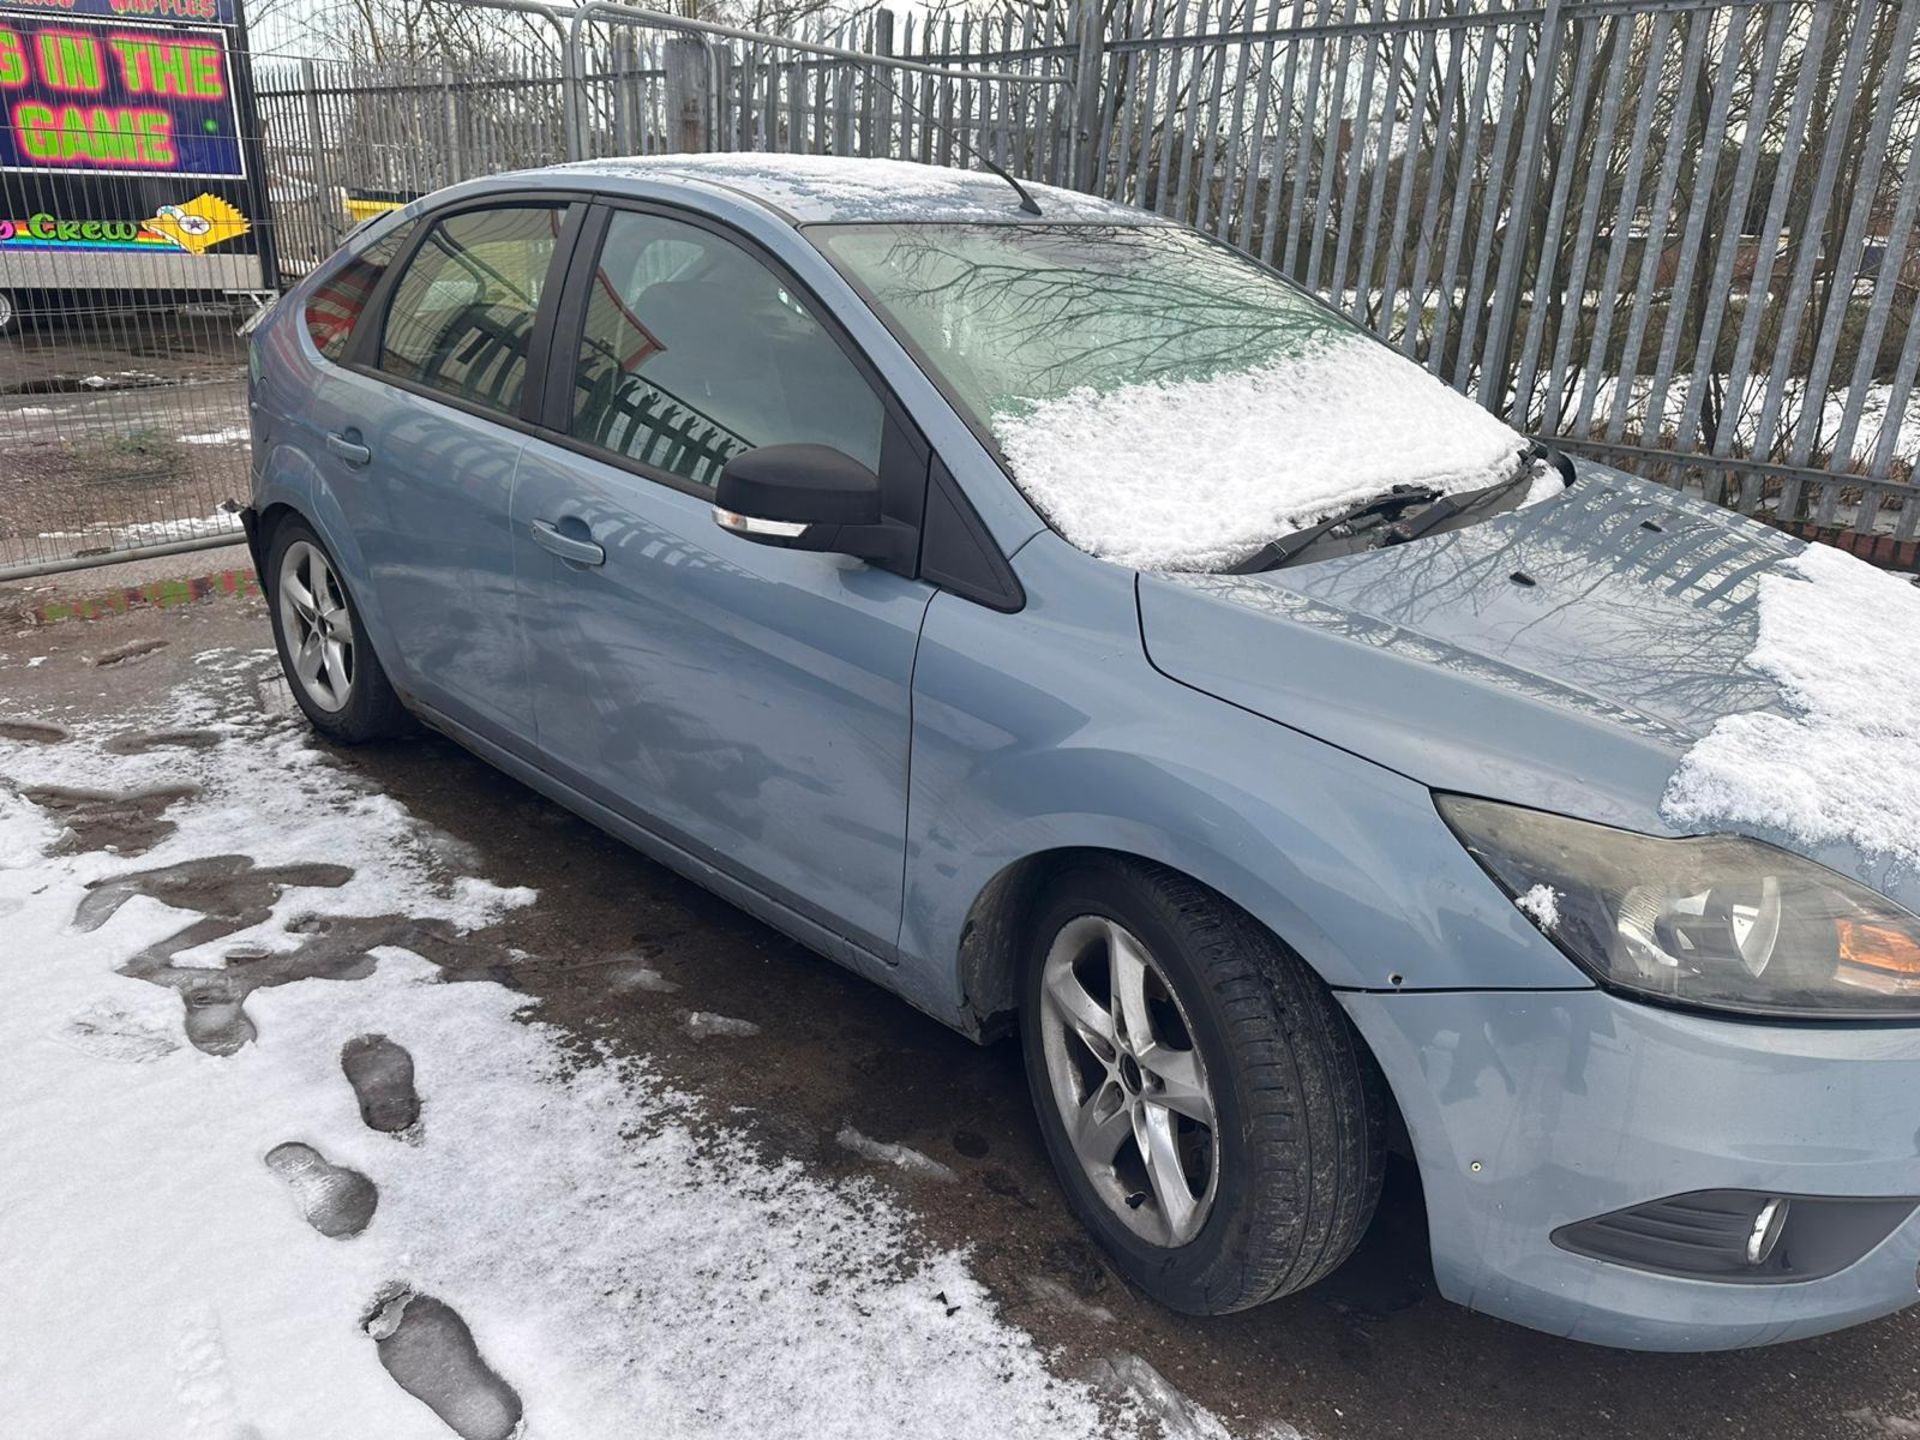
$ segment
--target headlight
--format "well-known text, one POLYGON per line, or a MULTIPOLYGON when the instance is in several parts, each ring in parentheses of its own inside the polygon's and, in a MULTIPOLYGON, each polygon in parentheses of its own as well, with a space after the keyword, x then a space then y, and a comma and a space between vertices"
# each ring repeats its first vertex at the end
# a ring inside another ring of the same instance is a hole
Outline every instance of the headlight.
POLYGON ((1920 920, 1894 903, 1833 871, 1767 844, 1739 837, 1655 838, 1527 809, 1457 796, 1438 796, 1440 812, 1470 852, 1543 932, 1602 984, 1674 1003, 1772 1016, 1818 1018, 1920 1017, 1920 920))

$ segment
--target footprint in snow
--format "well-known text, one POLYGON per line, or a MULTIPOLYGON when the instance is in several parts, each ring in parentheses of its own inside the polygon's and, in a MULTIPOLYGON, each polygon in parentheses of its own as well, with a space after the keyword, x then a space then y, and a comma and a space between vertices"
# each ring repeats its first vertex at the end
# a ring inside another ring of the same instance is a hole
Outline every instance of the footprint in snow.
POLYGON ((463 1440, 510 1440, 520 1424, 524 1408, 516 1391, 485 1362, 466 1322, 446 1303, 402 1285, 391 1285, 379 1293, 361 1325, 374 1340, 381 1364, 402 1388, 428 1407, 463 1440))
POLYGON ((217 1056, 232 1056, 257 1037, 257 1029, 244 1009, 245 987, 225 972, 213 971, 184 983, 179 990, 185 1008, 184 1029, 190 1042, 204 1053, 217 1056))
POLYGON ((330 1238, 347 1239, 359 1235, 371 1221, 378 1205, 378 1190, 369 1178, 347 1167, 331 1164, 315 1148, 296 1141, 276 1145, 265 1157, 265 1164, 287 1185, 303 1217, 317 1232, 330 1238))
POLYGON ((0 739, 36 744, 57 744, 69 738, 69 732, 60 726, 35 721, 17 720, 0 720, 0 739))
POLYGON ((153 1021, 109 1002, 99 1001, 84 1008, 54 1032, 54 1039, 93 1058, 123 1063, 141 1064, 160 1059, 178 1048, 177 1040, 153 1021))
POLYGON ((396 1135, 409 1130, 419 1120, 421 1105, 414 1081, 414 1067, 410 1053, 384 1035, 368 1034, 351 1039, 341 1050, 341 1067, 355 1094, 363 1122, 373 1130, 396 1135))
POLYGON ((206 749, 218 745, 222 738, 220 732, 204 729, 178 729, 123 734, 112 738, 105 742, 102 748, 108 752, 119 755, 136 755, 162 748, 206 749))

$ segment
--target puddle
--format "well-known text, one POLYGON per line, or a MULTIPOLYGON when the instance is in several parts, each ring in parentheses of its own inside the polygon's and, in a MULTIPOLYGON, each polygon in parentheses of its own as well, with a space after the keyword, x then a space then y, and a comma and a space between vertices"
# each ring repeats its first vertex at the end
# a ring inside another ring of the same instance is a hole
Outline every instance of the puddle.
POLYGON ((120 967, 120 973, 177 991, 185 1007, 187 1037, 206 1054, 231 1054, 258 1037, 243 1005, 253 990, 315 978, 346 980, 365 978, 376 968, 372 950, 389 946, 410 950, 443 968, 450 979, 511 977, 503 953, 495 946, 461 936, 449 922, 396 915, 359 917, 309 915, 293 918, 284 930, 296 943, 284 951, 237 945, 216 965, 180 962, 181 955, 267 922, 279 897, 289 888, 339 888, 354 876, 348 867, 320 862, 258 868, 248 855, 224 855, 114 877, 94 884, 75 911, 74 926, 85 933, 99 928, 133 896, 145 896, 174 908, 199 912, 199 918, 138 953, 120 967))
POLYGON ((67 832, 53 850, 54 854, 101 851, 129 856, 143 855, 175 832, 176 824, 163 813, 176 802, 199 795, 201 787, 185 782, 116 793, 60 786, 23 788, 19 794, 64 824, 67 832))

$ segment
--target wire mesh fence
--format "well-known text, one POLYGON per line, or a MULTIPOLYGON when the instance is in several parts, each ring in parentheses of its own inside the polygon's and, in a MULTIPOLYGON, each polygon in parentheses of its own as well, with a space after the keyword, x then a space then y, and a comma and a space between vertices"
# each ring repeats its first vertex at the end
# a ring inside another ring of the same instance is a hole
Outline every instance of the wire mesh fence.
MULTIPOLYGON (((463 6, 463 41, 328 59, 249 52, 236 15, 152 34, 221 82, 163 97, 174 135, 207 135, 155 167, 95 163, 138 151, 155 83, 98 29, 108 97, 134 113, 130 130, 76 135, 59 102, 81 58, 41 49, 34 20, 0 14, 0 61, 15 36, 49 112, 46 136, 17 120, 0 161, 0 288, 12 333, 0 335, 0 443, 13 477, 0 494, 0 576, 231 535, 246 482, 243 322, 260 300, 313 269, 363 217, 471 176, 580 158, 703 150, 783 150, 1000 165, 1017 174, 1095 191, 1181 219, 1279 268, 1516 425, 1755 514, 1911 538, 1920 524, 1916 491, 1920 177, 1920 0, 1542 0, 1134 0, 897 19, 883 10, 776 38, 602 3, 556 10, 532 0, 463 6)), ((86 36, 90 19, 63 11, 61 28, 86 36)))

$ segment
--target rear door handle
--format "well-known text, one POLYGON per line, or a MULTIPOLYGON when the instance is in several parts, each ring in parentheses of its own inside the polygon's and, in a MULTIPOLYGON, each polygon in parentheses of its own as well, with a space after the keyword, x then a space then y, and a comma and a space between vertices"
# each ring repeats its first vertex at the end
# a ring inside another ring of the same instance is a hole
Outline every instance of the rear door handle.
POLYGON ((560 532, 550 521, 536 519, 531 522, 532 539, 543 548, 565 560, 581 565, 596 566, 603 564, 606 558, 603 547, 590 541, 575 539, 560 532))
POLYGON ((372 460, 372 451, 370 447, 351 437, 358 432, 339 433, 331 432, 324 437, 327 450, 351 466, 358 467, 367 465, 372 460))

